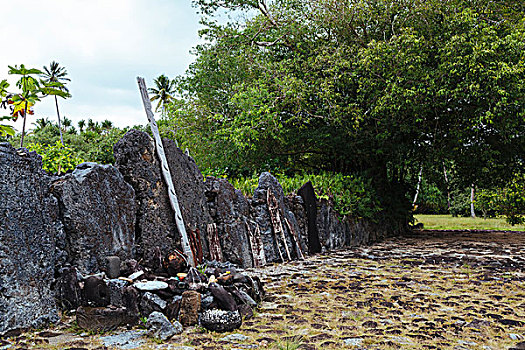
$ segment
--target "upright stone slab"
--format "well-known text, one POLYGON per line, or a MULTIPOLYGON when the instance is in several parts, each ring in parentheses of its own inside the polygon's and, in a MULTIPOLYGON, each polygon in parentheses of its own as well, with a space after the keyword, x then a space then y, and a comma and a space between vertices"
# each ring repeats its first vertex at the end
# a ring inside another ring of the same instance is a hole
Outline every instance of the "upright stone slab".
MULTIPOLYGON (((114 147, 116 166, 135 191, 137 203, 137 221, 136 225, 137 255, 142 258, 145 264, 153 267, 156 266, 153 258, 158 250, 163 254, 171 253, 175 249, 181 250, 181 237, 177 230, 165 183, 161 173, 160 163, 157 156, 153 139, 143 132, 136 130, 130 130, 114 147)), ((185 154, 170 140, 163 139, 163 143, 186 229, 189 234, 193 233, 200 238, 204 255, 208 258, 208 247, 206 237, 207 225, 212 223, 206 204, 204 179, 193 159, 185 154)))
POLYGON ((343 247, 346 241, 347 230, 345 220, 338 215, 334 209, 332 203, 324 199, 318 202, 317 211, 317 227, 318 229, 320 242, 324 251, 329 251, 343 247))
POLYGON ((304 202, 307 217, 308 227, 308 249, 310 254, 313 254, 321 252, 321 245, 319 239, 319 232, 317 224, 317 200, 314 189, 312 183, 308 180, 298 191, 299 196, 301 196, 304 202))
POLYGON ((154 140, 145 133, 137 130, 131 130, 114 145, 114 153, 116 161, 115 165, 123 175, 125 180, 132 186, 135 192, 136 204, 136 250, 137 260, 142 259, 145 266, 156 267, 155 254, 159 248, 161 252, 168 253, 176 247, 181 247, 180 236, 177 231, 173 212, 170 204, 166 186, 162 177, 160 163, 155 152, 154 140))
POLYGON ((108 256, 117 256, 124 260, 134 258, 135 214, 135 194, 133 189, 124 179, 120 172, 113 165, 102 165, 94 163, 82 163, 73 172, 55 181, 52 185, 52 191, 59 200, 61 211, 61 217, 64 224, 69 262, 84 274, 95 273, 105 269, 107 264, 106 260, 108 256))
POLYGON ((268 172, 260 174, 258 186, 254 192, 252 204, 255 222, 259 225, 263 242, 267 262, 277 262, 281 260, 278 248, 286 259, 285 247, 281 244, 278 246, 276 241, 268 208, 267 201, 267 197, 268 189, 270 189, 277 199, 280 213, 285 234, 286 243, 293 259, 298 258, 296 246, 285 221, 287 219, 299 236, 300 229, 292 212, 285 207, 283 190, 280 184, 276 178, 268 172))
POLYGON ((59 256, 56 242, 65 239, 61 224, 58 219, 58 208, 56 199, 49 193, 48 188, 51 178, 42 171, 42 158, 35 153, 22 149, 17 152, 9 143, 0 143, 0 320, 0 334, 14 329, 31 327, 39 328, 50 322, 57 322, 59 318, 51 286, 54 281, 55 264, 59 256))
POLYGON ((173 182, 178 198, 182 214, 187 232, 191 231, 196 235, 200 235, 200 239, 204 256, 208 258, 207 225, 214 223, 208 210, 207 201, 205 194, 206 189, 203 176, 193 158, 185 153, 171 140, 167 139, 163 139, 167 160, 169 164, 173 182))
POLYGON ((206 187, 206 195, 208 199, 208 207, 214 221, 217 225, 218 235, 223 256, 225 261, 229 261, 244 267, 252 267, 253 263, 249 238, 246 225, 251 223, 249 201, 243 196, 241 191, 236 189, 225 179, 221 179, 209 177, 205 181, 206 187))

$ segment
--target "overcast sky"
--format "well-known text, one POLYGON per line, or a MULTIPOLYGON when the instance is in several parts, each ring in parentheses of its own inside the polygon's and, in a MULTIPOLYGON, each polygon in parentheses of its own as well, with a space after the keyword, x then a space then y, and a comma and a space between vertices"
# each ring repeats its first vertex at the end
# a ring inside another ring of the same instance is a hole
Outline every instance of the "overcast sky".
MULTIPOLYGON (((73 120, 75 127, 79 119, 101 121, 107 118, 119 127, 143 124, 147 121, 141 102, 136 82, 136 76, 144 76, 150 88, 153 83, 153 79, 162 73, 171 78, 183 74, 194 58, 189 51, 198 43, 199 17, 196 9, 191 7, 191 0, 28 0, 19 1, 0 0, 0 80, 7 78, 11 85, 10 90, 16 90, 14 77, 7 74, 9 65, 21 64, 40 69, 54 60, 67 69, 71 81, 68 85, 73 98, 65 100, 59 99, 61 115, 73 120)), ((34 106, 35 115, 28 120, 28 126, 37 118, 46 117, 56 121, 56 113, 53 99, 49 96, 34 106)), ((14 126, 20 132, 22 126, 19 120, 14 126)))

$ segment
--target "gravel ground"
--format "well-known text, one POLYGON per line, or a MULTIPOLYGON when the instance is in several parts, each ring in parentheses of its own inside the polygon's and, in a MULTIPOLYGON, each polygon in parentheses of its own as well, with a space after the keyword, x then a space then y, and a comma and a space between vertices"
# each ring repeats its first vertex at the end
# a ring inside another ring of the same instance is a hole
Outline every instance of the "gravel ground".
POLYGON ((311 257, 306 260, 268 266, 263 269, 246 271, 261 276, 268 295, 252 319, 245 320, 242 327, 235 332, 222 334, 208 332, 199 327, 186 328, 183 334, 163 343, 156 342, 144 336, 144 330, 123 330, 104 335, 75 334, 70 326, 70 319, 64 317, 64 323, 50 330, 26 333, 0 341, 0 348, 25 349, 177 349, 182 350, 203 349, 456 349, 525 349, 525 233, 512 232, 466 232, 422 231, 412 236, 396 238, 370 246, 352 248, 311 257))

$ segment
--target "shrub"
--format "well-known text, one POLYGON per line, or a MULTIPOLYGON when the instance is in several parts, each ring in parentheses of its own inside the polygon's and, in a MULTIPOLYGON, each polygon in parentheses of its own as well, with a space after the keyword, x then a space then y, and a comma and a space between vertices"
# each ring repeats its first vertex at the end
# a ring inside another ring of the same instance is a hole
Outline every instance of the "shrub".
MULTIPOLYGON (((371 179, 356 175, 345 175, 338 173, 323 172, 318 174, 310 174, 306 173, 289 176, 282 174, 274 174, 283 188, 285 195, 295 193, 306 182, 311 181, 316 192, 317 197, 321 199, 330 199, 334 204, 334 209, 340 214, 373 219, 376 214, 382 210, 381 206, 371 183, 371 179)), ((246 195, 252 195, 258 184, 258 175, 254 173, 251 177, 231 178, 229 180, 235 188, 239 189, 246 195)))
POLYGON ((80 163, 84 162, 81 158, 74 153, 73 149, 63 146, 59 140, 54 144, 45 146, 39 143, 31 143, 26 145, 27 149, 31 151, 34 151, 42 157, 43 170, 49 173, 56 174, 62 174, 74 169, 80 163))

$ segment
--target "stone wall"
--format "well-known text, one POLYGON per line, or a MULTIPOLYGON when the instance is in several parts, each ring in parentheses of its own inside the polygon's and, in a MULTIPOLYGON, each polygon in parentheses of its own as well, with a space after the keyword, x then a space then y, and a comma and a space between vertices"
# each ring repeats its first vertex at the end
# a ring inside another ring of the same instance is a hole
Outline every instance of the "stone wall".
MULTIPOLYGON (((0 144, 0 290, 0 334, 16 328, 35 327, 57 320, 54 292, 62 305, 76 305, 76 300, 65 300, 63 294, 78 271, 84 276, 108 271, 107 262, 120 258, 122 271, 135 272, 138 265, 157 273, 164 270, 168 256, 173 257, 174 251, 182 251, 180 234, 177 230, 153 140, 145 133, 132 129, 114 147, 116 166, 82 163, 71 173, 60 177, 47 175, 42 170, 40 157, 23 149, 17 151, 8 144, 0 144), (53 277, 60 276, 58 283, 53 277)), ((170 140, 163 140, 167 158, 188 234, 194 236, 194 249, 201 251, 204 260, 220 259, 246 268, 264 264, 299 259, 310 254, 369 243, 402 232, 404 225, 388 225, 338 216, 329 201, 316 199, 313 187, 307 182, 296 195, 285 197, 281 185, 270 173, 262 173, 253 196, 246 197, 226 180, 209 177, 205 182, 193 158, 185 154, 170 140)))
POLYGON ((56 198, 48 192, 52 178, 43 173, 41 157, 35 153, 30 153, 24 149, 16 150, 9 144, 0 142, 0 315, 0 334, 13 329, 31 327, 38 328, 49 322, 55 322, 59 319, 52 288, 56 264, 64 260, 64 255, 55 242, 64 240, 64 232, 58 217, 58 207, 56 198))

